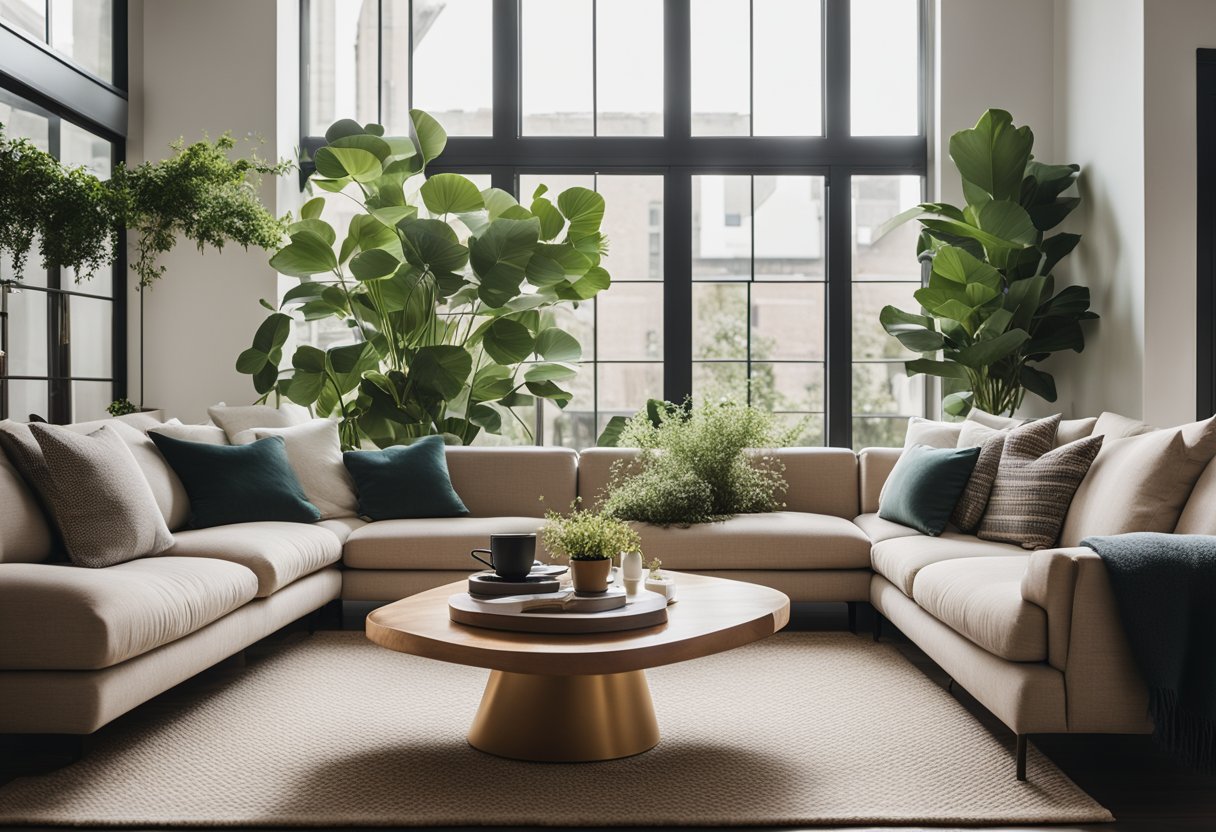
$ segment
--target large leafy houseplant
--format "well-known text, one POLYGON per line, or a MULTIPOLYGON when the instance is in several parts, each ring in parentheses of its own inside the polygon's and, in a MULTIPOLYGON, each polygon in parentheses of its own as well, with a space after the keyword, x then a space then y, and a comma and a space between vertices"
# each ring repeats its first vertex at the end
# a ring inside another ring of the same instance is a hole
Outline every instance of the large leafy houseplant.
POLYGON ((961 208, 944 203, 925 203, 892 219, 880 232, 917 217, 921 225, 917 254, 932 261, 928 285, 913 294, 927 315, 886 306, 879 316, 884 329, 909 349, 924 355, 905 364, 909 375, 920 373, 946 378, 949 392, 942 404, 947 413, 960 416, 973 407, 995 414, 1012 413, 1020 406, 1027 391, 1053 402, 1057 396, 1053 375, 1035 366, 1057 351, 1084 349, 1083 321, 1098 317, 1090 309, 1090 291, 1084 286, 1068 286, 1056 293, 1053 270, 1080 242, 1080 234, 1050 233, 1081 202, 1078 196, 1064 196, 1079 174, 1078 165, 1047 165, 1032 158, 1034 136, 1028 126, 1014 127, 1009 112, 989 109, 974 127, 951 136, 949 153, 961 176, 966 205, 961 208))
POLYGON ((439 433, 452 443, 470 443, 482 431, 500 433, 505 420, 540 397, 564 407, 572 396, 561 384, 575 375, 582 348, 574 337, 554 324, 553 307, 588 300, 610 285, 609 273, 602 267, 604 198, 589 189, 571 188, 551 202, 542 186, 525 209, 507 192, 492 188, 481 191, 465 177, 451 173, 425 174, 446 145, 446 132, 429 114, 412 110, 413 137, 384 137, 382 126, 342 120, 328 128, 325 146, 316 151, 312 187, 348 195, 359 210, 341 232, 322 217, 324 198, 310 199, 289 229, 290 239, 269 261, 280 273, 300 279, 256 332, 252 346, 239 356, 236 369, 251 376, 262 401, 275 394, 312 409, 319 416, 339 418, 343 444, 349 448, 368 442, 384 447, 439 433), (330 319, 349 327, 350 342, 324 350, 306 344, 296 347, 287 370, 279 367, 293 321, 330 319), (407 182, 425 175, 416 196, 408 196, 407 182))

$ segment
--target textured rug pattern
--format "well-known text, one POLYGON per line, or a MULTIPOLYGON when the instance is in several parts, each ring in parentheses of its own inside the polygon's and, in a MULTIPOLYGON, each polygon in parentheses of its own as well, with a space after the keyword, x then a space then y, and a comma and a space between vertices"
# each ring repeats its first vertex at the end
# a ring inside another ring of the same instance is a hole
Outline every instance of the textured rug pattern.
POLYGON ((135 714, 113 727, 82 761, 49 775, 19 779, 0 789, 0 824, 257 826, 412 825, 797 825, 879 823, 1074 823, 1111 820, 1111 816, 1032 747, 1028 783, 1016 782, 1011 752, 891 647, 848 634, 790 633, 716 656, 652 670, 649 675, 663 738, 656 749, 631 759, 582 765, 519 763, 471 750, 464 739, 488 672, 399 654, 369 644, 360 633, 320 633, 260 660, 215 691, 190 698, 172 713, 135 714))

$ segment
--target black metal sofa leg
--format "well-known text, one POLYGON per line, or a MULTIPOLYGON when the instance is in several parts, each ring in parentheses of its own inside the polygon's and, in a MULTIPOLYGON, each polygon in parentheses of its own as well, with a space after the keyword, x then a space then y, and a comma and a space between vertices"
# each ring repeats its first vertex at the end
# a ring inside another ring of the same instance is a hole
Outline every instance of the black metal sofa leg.
POLYGON ((873 628, 873 641, 878 643, 881 639, 884 619, 883 615, 876 610, 873 628))
POLYGON ((1026 781, 1027 743, 1027 736, 1024 734, 1018 734, 1016 738, 1016 776, 1018 781, 1026 781))
POLYGON ((857 602, 847 602, 848 629, 855 635, 857 634, 857 602))

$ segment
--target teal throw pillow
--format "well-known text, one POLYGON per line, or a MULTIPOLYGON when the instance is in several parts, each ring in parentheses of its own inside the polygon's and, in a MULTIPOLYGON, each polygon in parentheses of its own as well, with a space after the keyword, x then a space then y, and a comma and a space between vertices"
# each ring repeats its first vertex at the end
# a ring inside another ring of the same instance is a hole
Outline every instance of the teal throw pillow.
POLYGON ((922 445, 914 445, 904 451, 891 472, 883 492, 878 514, 881 518, 912 528, 926 535, 938 536, 943 532, 976 464, 981 448, 938 449, 922 445))
POLYGON ((376 451, 346 451, 343 456, 344 462, 354 481, 358 497, 360 515, 375 520, 468 516, 469 512, 452 486, 447 465, 443 439, 437 435, 419 439, 407 446, 398 446, 376 451))
POLYGON ((283 439, 277 436, 238 446, 179 440, 153 431, 148 434, 181 481, 189 497, 192 529, 259 521, 315 522, 320 519, 320 512, 307 498, 288 460, 283 439))

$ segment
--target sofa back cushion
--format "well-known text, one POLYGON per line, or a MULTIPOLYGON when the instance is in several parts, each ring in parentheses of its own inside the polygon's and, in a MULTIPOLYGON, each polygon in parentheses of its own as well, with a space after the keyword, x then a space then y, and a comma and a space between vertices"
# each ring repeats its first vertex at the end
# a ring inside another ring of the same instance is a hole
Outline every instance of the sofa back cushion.
POLYGON ((1092 535, 1111 535, 1134 532, 1170 532, 1175 530, 1184 506, 1200 476, 1216 454, 1216 418, 1179 427, 1114 439, 1108 434, 1102 449, 1075 495, 1061 534, 1060 546, 1078 546, 1083 539, 1092 535))
POLYGON ((1207 465, 1187 500, 1174 531, 1178 534, 1205 535, 1216 535, 1216 458, 1207 465))
POLYGON ((447 464, 453 488, 473 517, 513 516, 518 517, 541 517, 548 508, 564 512, 576 498, 578 486, 578 453, 568 448, 527 446, 505 447, 448 446, 446 450, 447 464))
POLYGON ((37 499, 5 455, 0 452, 0 563, 33 562, 50 561, 54 548, 54 538, 47 520, 37 499))

